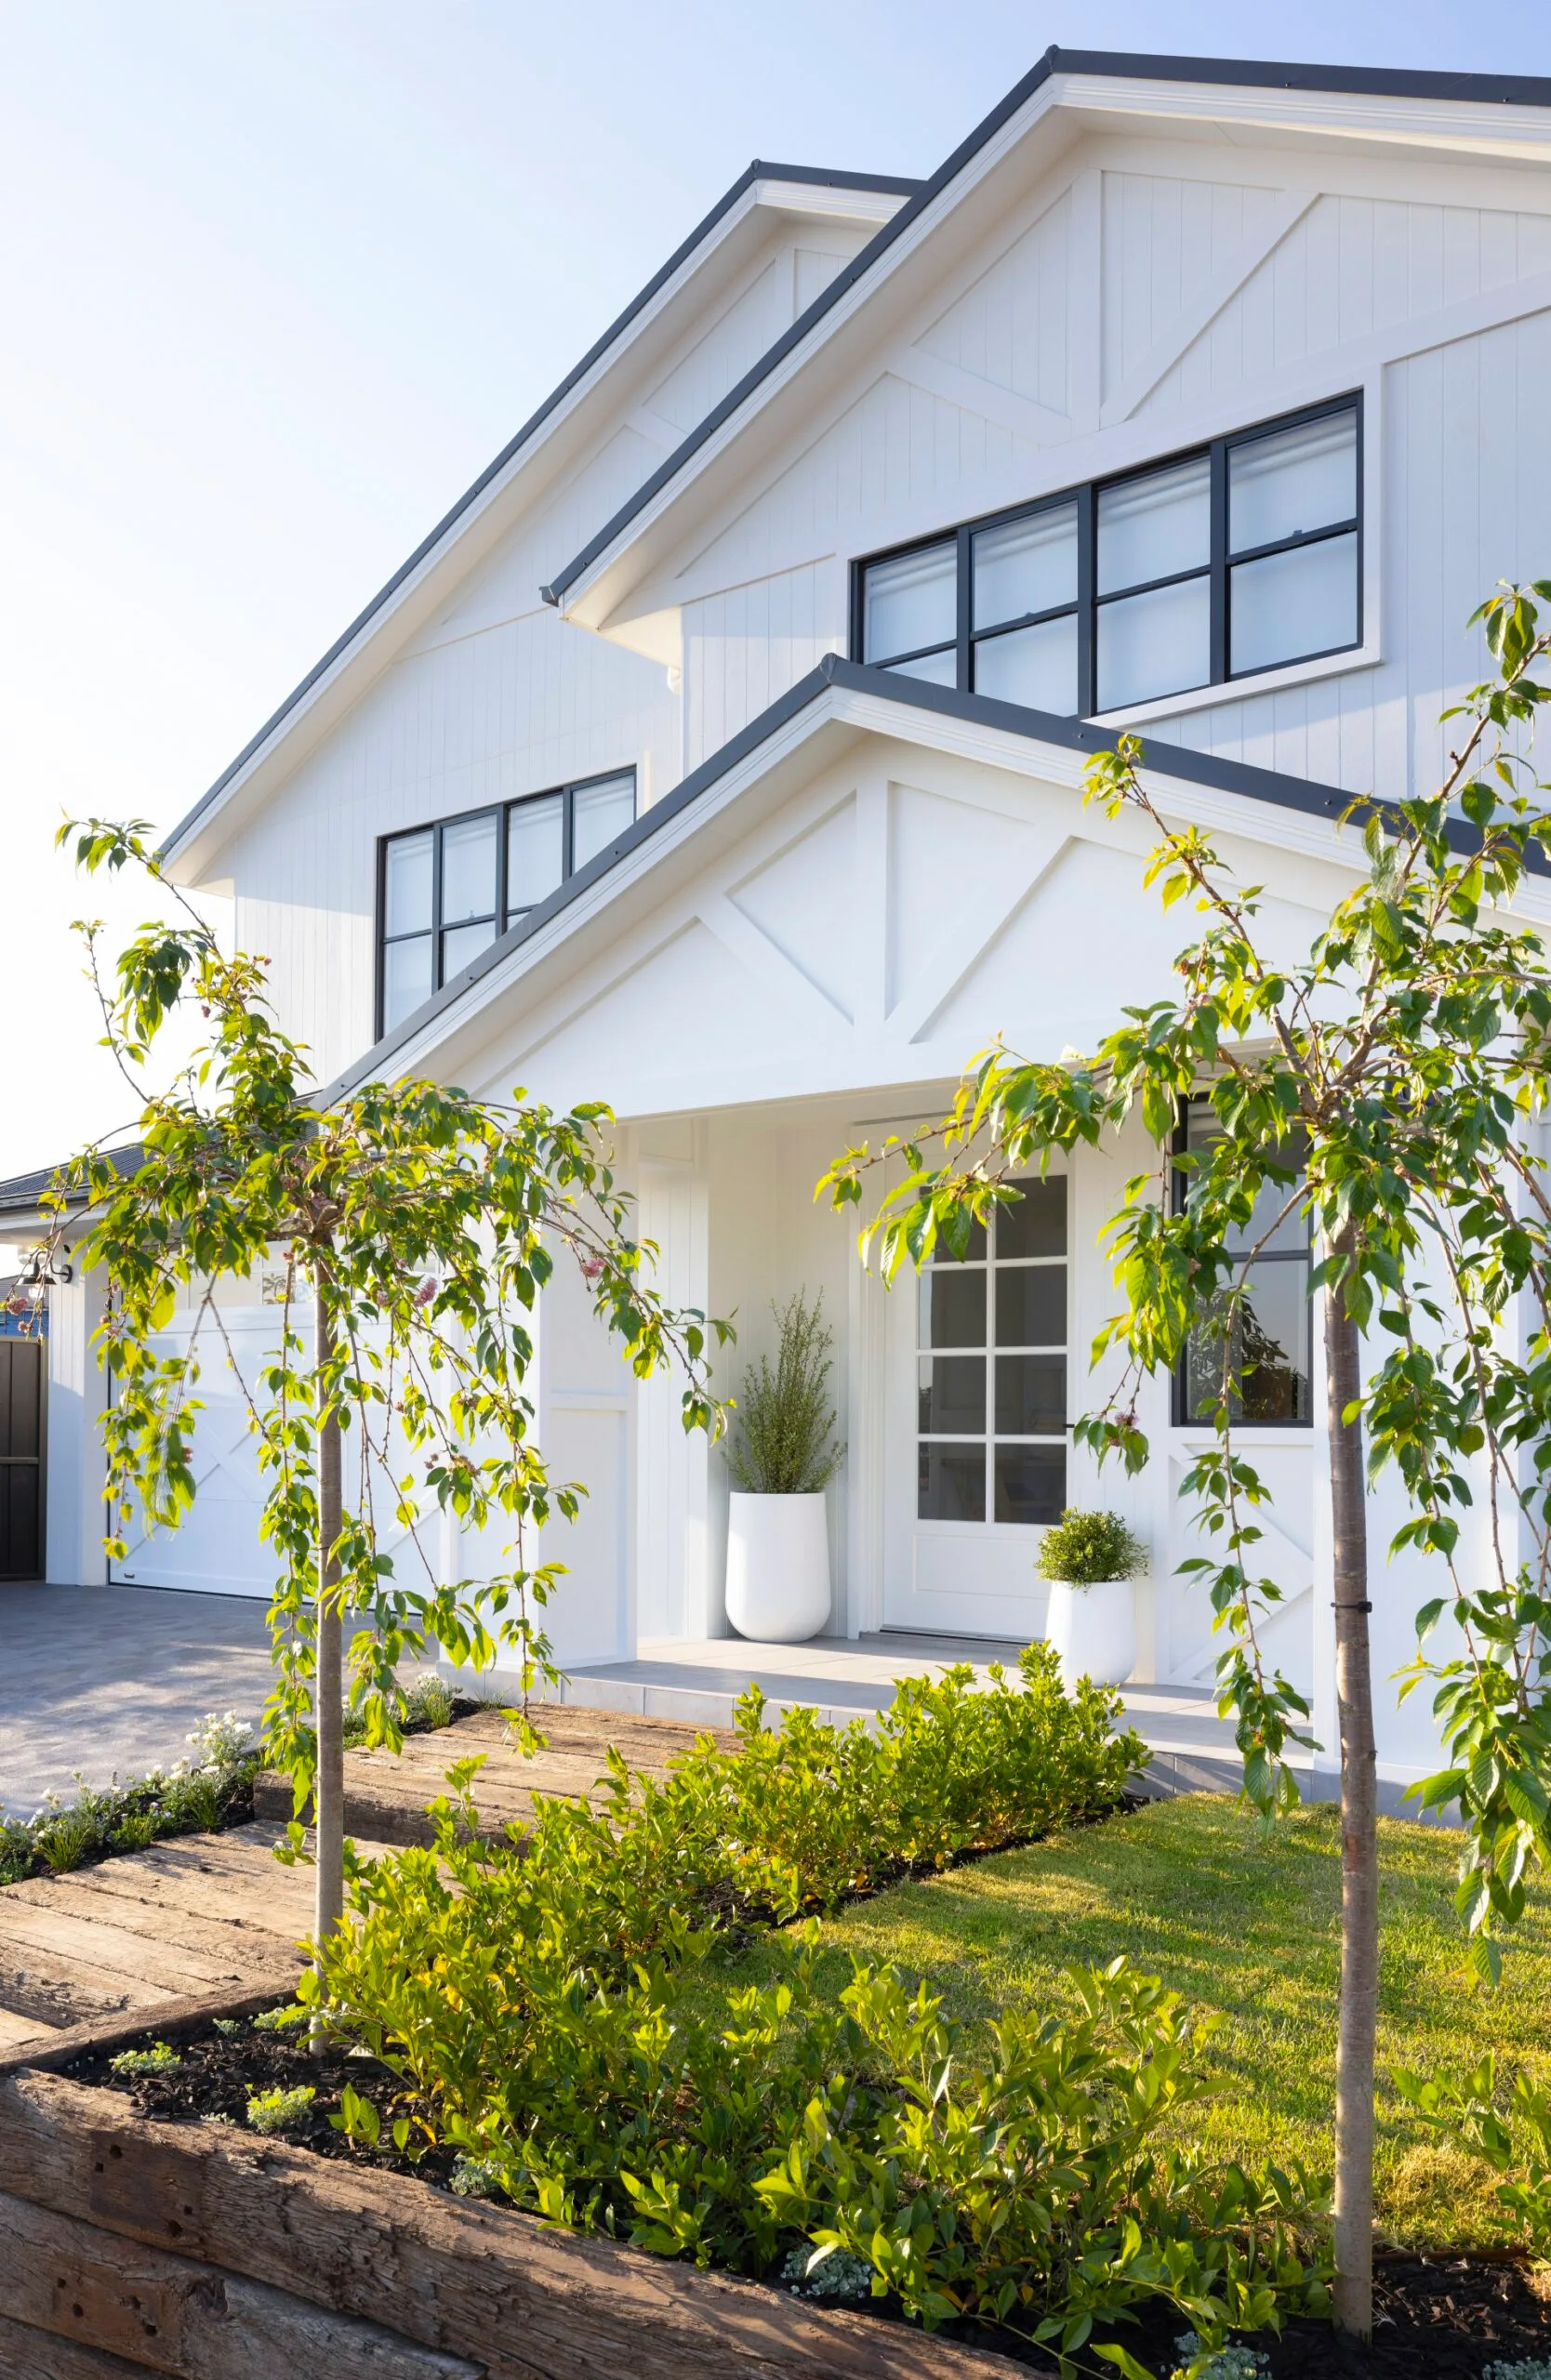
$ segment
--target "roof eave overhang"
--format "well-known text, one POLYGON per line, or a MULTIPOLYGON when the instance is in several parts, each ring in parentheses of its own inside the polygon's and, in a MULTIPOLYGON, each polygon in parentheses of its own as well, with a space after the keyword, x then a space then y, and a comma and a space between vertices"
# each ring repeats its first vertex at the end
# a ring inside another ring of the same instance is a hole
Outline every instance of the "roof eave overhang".
POLYGON ((906 178, 841 173, 756 160, 432 530, 165 840, 158 854, 176 882, 195 883, 207 873, 237 814, 260 800, 351 707, 398 650, 432 616, 451 580, 466 574, 511 524, 539 468, 563 469, 569 446, 585 429, 595 401, 711 263, 762 211, 859 215, 864 221, 885 222, 919 186, 906 178))

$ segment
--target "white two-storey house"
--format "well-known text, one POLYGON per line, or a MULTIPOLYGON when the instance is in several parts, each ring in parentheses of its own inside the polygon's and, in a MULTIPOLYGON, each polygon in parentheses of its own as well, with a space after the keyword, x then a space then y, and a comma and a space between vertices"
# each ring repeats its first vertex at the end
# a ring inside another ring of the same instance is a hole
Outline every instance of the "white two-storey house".
MULTIPOLYGON (((1188 1534, 1176 1487, 1203 1436, 1184 1382, 1152 1389, 1152 1466, 1134 1483, 1094 1479, 1068 1428, 1094 1395, 1085 1354, 1114 1294, 1095 1242, 1135 1151, 1089 1155, 954 1277, 886 1292, 856 1263, 853 1226, 813 1201, 815 1181, 843 1146, 935 1113, 967 1059, 998 1035, 1030 1056, 1091 1045, 1126 1004, 1160 996, 1184 932, 1140 886, 1141 832, 1081 806, 1084 762, 1123 727, 1142 734, 1155 796, 1269 890, 1268 932, 1302 946, 1352 876, 1343 803, 1431 784, 1445 749, 1438 714, 1483 667, 1466 615, 1496 581, 1551 572, 1551 82, 1050 52, 923 183, 755 163, 169 836, 166 857, 181 884, 231 892, 240 945, 270 955, 279 1010, 328 1081, 418 1071, 495 1095, 603 1099, 669 1294, 739 1323, 724 1384, 771 1339, 770 1300, 821 1289, 835 1327, 845 1465, 829 1496, 838 1629, 1027 1639, 1042 1628, 1038 1533, 1067 1503, 1122 1505, 1153 1551, 1138 1596, 1139 1677, 1200 1686, 1214 1658, 1203 1599, 1173 1575, 1188 1534)), ((676 1384, 636 1385, 564 1286, 540 1329, 541 1435, 555 1466, 589 1486, 552 1632, 568 1665, 628 1658, 641 1641, 723 1635, 724 1461, 678 1426, 676 1384)), ((1290 1244, 1261 1268, 1256 1303, 1283 1354, 1244 1433, 1278 1494, 1266 1560, 1287 1592, 1270 1640, 1334 1746, 1321 1391, 1304 1248, 1290 1244)), ((125 1580, 267 1592, 256 1472, 239 1405, 210 1382, 192 1521, 130 1549, 125 1580)), ((54 1293, 49 1575, 102 1579, 88 1277, 54 1293)), ((1389 1571, 1375 1594, 1379 1673, 1409 1657, 1419 1584, 1389 1571)), ((1402 1781, 1428 1759, 1426 1712, 1414 1702, 1383 1716, 1385 1775, 1402 1781)), ((274 1316, 232 1297, 232 1344, 258 1348, 274 1316)), ((469 1576, 480 1549, 448 1541, 441 1558, 469 1576)))

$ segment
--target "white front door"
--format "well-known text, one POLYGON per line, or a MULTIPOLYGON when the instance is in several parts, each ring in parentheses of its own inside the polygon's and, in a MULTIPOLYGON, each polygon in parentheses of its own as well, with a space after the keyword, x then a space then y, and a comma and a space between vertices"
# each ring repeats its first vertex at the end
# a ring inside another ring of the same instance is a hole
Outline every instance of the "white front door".
POLYGON ((1024 1184, 1025 1196, 976 1234, 962 1263, 945 1258, 923 1270, 914 1295, 907 1276, 888 1300, 883 1614, 885 1626, 1030 1641, 1042 1633, 1048 1591, 1033 1567, 1039 1537, 1067 1503, 1069 1179, 1054 1174, 1024 1184))

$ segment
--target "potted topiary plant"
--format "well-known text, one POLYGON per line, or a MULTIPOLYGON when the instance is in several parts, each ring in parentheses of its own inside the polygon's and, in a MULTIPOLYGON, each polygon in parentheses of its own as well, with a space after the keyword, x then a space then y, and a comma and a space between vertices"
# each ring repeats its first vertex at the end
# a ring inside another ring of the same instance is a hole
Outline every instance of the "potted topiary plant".
POLYGON ((1044 1636, 1059 1657, 1064 1680, 1069 1687, 1080 1674, 1102 1686, 1120 1684, 1130 1676, 1135 1661, 1135 1626, 1133 1579, 1147 1567, 1147 1550, 1117 1514, 1067 1510, 1045 1533, 1037 1554, 1038 1572, 1052 1583, 1044 1636))
POLYGON ((821 1295, 810 1305, 801 1290, 775 1313, 780 1336, 774 1371, 765 1356, 749 1369, 736 1405, 735 1429, 727 1457, 731 1477, 725 1601, 728 1619, 740 1636, 772 1642, 799 1642, 819 1633, 830 1615, 830 1582, 825 1488, 842 1459, 844 1448, 832 1437, 836 1415, 829 1401, 832 1334, 824 1321, 821 1295))

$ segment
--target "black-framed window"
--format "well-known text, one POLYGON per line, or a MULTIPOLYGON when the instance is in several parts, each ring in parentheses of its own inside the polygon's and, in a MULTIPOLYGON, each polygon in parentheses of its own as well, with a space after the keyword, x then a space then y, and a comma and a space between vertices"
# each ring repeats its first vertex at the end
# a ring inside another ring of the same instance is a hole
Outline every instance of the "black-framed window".
POLYGON ((635 772, 631 769, 585 780, 384 838, 379 845, 378 1033, 386 1033, 459 972, 482 949, 625 831, 635 816, 635 772))
MULTIPOLYGON (((1213 1421, 1228 1374, 1228 1411, 1234 1421, 1259 1426, 1308 1427, 1312 1423, 1312 1254, 1308 1219, 1295 1210, 1283 1215, 1291 1193, 1286 1186, 1264 1183, 1243 1233, 1228 1243, 1229 1254, 1253 1258, 1232 1276, 1232 1289, 1242 1283, 1244 1296, 1229 1311, 1229 1284, 1218 1292, 1215 1314, 1207 1313, 1188 1342, 1174 1384, 1174 1419, 1177 1426, 1213 1421)), ((1185 1102, 1174 1141, 1175 1155, 1201 1158, 1221 1134, 1210 1099, 1200 1095, 1185 1102)), ((1188 1198, 1192 1167, 1174 1168, 1176 1211, 1188 1198)), ((1290 1166, 1299 1162, 1295 1146, 1289 1150, 1290 1166)))
POLYGON ((1092 716, 1355 648, 1362 641, 1362 426, 1360 396, 1354 394, 1259 425, 1112 480, 1095 481, 855 565, 852 650, 856 658, 901 674, 1064 716, 1092 716))
POLYGON ((1067 1502, 1067 1184, 1064 1176, 1026 1182, 1021 1198, 975 1229, 962 1261, 940 1250, 920 1277, 917 1372, 918 1519, 1027 1526, 1056 1522, 1067 1502))

